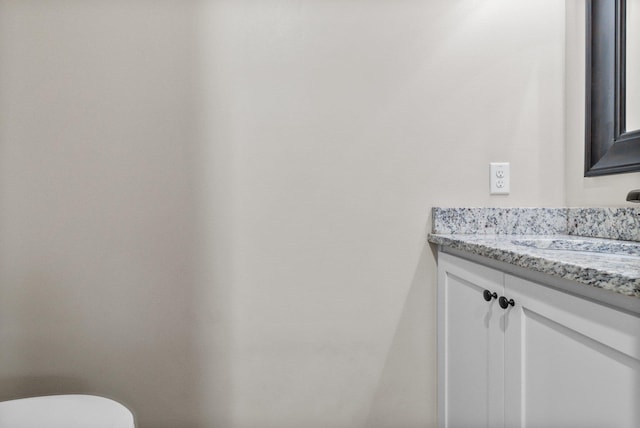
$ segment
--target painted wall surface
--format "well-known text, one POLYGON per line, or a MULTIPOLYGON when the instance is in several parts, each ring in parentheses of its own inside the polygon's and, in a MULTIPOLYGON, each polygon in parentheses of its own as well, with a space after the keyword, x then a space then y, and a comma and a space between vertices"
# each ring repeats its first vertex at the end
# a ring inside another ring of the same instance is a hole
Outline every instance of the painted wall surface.
POLYGON ((564 4, 555 0, 248 1, 0 1, 0 342, 0 399, 39 393, 86 392, 115 397, 134 409, 141 428, 186 427, 262 428, 277 427, 423 427, 435 424, 435 260, 426 241, 430 206, 561 206, 564 202, 564 4), (489 196, 488 162, 511 161, 511 196, 489 196))
POLYGON ((597 177, 584 177, 585 114, 585 2, 581 0, 566 0, 566 109, 565 113, 566 166, 565 171, 566 193, 566 201, 569 206, 633 206, 625 200, 627 192, 640 187, 640 173, 630 173, 597 177))
POLYGON ((55 393, 93 393, 116 398, 134 409, 142 427, 190 427, 198 409, 198 344, 193 326, 197 317, 195 291, 197 240, 193 163, 194 153, 195 105, 193 8, 180 1, 38 1, 4 0, 0 2, 0 290, 0 399, 55 393))

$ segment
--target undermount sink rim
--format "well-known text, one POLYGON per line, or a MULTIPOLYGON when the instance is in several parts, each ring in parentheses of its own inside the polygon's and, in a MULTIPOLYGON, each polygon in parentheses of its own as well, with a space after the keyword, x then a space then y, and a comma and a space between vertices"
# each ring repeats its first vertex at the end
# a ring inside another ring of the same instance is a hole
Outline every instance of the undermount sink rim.
POLYGON ((576 237, 574 238, 544 236, 546 237, 521 237, 512 239, 512 244, 519 247, 545 251, 561 252, 585 254, 592 254, 595 256, 620 257, 634 259, 640 259, 640 243, 633 241, 623 241, 601 238, 576 237))

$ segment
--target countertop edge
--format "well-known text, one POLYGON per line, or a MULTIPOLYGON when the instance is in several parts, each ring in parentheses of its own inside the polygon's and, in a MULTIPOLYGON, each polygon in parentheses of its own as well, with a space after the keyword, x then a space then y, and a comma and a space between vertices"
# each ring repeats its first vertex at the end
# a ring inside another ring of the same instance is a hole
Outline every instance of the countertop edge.
POLYGON ((487 244, 482 244, 471 241, 463 235, 446 235, 429 233, 428 242, 460 251, 484 257, 521 268, 558 278, 589 287, 607 291, 621 295, 627 298, 640 298, 640 278, 634 278, 600 269, 581 266, 565 261, 551 260, 547 258, 522 252, 501 248, 487 244))

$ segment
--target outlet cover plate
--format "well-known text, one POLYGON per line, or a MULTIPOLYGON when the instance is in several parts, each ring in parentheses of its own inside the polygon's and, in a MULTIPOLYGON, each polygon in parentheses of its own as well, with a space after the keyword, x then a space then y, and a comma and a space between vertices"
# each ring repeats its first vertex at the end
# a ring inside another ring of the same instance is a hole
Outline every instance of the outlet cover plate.
POLYGON ((510 164, 507 162, 490 162, 490 194, 501 195, 505 195, 510 193, 510 164))

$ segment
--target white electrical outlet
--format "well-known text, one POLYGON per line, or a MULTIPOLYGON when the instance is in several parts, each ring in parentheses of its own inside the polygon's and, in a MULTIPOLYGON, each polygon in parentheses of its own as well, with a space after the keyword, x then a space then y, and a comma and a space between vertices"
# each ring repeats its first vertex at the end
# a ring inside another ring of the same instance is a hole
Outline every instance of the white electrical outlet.
POLYGON ((490 194, 510 194, 510 164, 507 162, 491 162, 490 165, 490 194))

